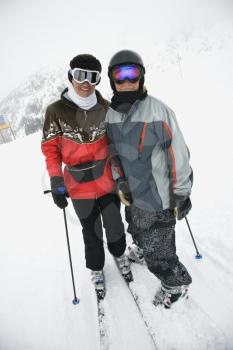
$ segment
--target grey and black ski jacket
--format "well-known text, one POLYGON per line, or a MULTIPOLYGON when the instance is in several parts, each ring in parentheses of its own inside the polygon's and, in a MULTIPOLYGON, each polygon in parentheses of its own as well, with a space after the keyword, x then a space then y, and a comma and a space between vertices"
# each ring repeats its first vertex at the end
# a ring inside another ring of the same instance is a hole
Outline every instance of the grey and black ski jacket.
MULTIPOLYGON (((110 107, 106 115, 107 133, 110 140, 112 151, 119 156, 123 170, 133 196, 134 205, 139 208, 150 211, 164 210, 171 207, 172 194, 186 197, 190 195, 192 184, 192 170, 189 164, 189 151, 186 145, 182 134, 179 128, 174 112, 162 102, 148 94, 144 100, 137 100, 126 114, 114 110, 110 107)), ((114 168, 113 173, 114 180, 119 177, 114 168)))

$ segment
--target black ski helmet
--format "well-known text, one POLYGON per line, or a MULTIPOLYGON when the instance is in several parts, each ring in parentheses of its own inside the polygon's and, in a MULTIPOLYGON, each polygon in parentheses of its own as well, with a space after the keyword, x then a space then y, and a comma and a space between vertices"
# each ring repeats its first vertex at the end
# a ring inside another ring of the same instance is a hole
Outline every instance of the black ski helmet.
POLYGON ((142 59, 140 55, 137 53, 133 51, 129 50, 122 50, 113 55, 113 56, 110 61, 108 68, 108 74, 110 81, 111 86, 113 90, 115 90, 115 86, 113 81, 112 80, 111 73, 114 67, 125 64, 133 64, 138 65, 141 67, 143 76, 140 80, 140 86, 143 86, 144 82, 145 67, 142 59))

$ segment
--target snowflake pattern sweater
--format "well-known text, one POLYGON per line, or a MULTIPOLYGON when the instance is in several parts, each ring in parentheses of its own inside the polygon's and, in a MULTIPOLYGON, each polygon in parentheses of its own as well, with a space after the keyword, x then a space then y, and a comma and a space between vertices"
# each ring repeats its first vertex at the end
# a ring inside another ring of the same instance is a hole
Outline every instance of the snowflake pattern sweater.
POLYGON ((54 176, 64 176, 64 181, 69 194, 72 199, 82 199, 97 198, 113 191, 115 186, 112 176, 109 152, 105 124, 105 118, 109 105, 108 101, 105 100, 97 90, 96 92, 97 100, 97 104, 89 110, 84 110, 80 108, 69 99, 67 93, 68 89, 65 89, 61 95, 61 99, 47 106, 43 130, 42 146, 42 151, 45 156, 47 168, 50 178, 54 176), (103 175, 94 180, 86 182, 80 183, 74 180, 67 167, 70 167, 89 163, 106 159, 103 175))

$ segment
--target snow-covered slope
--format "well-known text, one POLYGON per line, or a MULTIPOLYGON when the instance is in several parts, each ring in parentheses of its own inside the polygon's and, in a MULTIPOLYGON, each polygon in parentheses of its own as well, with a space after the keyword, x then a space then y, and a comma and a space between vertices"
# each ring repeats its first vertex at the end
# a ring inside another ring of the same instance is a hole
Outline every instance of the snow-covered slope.
MULTIPOLYGON (((0 350, 50 350, 99 349, 97 312, 95 296, 88 272, 85 267, 81 228, 70 205, 67 210, 77 292, 81 302, 75 307, 72 303, 72 289, 62 212, 52 202, 50 195, 45 196, 42 191, 49 186, 43 159, 40 152, 40 132, 0 147, 1 164, 4 165, 1 175, 1 226, 0 265, 1 284, 0 295, 0 350)), ((225 200, 217 188, 208 201, 214 203, 207 208, 201 191, 195 195, 195 206, 189 217, 198 245, 204 256, 202 261, 195 260, 193 246, 184 222, 179 223, 177 229, 177 244, 179 255, 192 273, 193 283, 188 301, 176 305, 173 310, 155 310, 150 300, 158 286, 158 281, 143 267, 134 266, 135 286, 142 301, 145 314, 152 321, 160 350, 207 349, 232 349, 233 341, 231 327, 233 320, 233 304, 231 296, 233 292, 232 251, 233 238, 229 231, 232 226, 231 206, 227 195, 225 200), (222 206, 215 206, 221 200, 222 206)), ((107 329, 110 340, 110 349, 150 350, 154 349, 141 318, 112 258, 107 254, 105 272, 108 289, 105 304, 107 329)), ((230 174, 226 174, 221 190, 226 190, 231 179, 230 174)), ((214 173, 210 182, 213 186, 218 175, 214 173)))

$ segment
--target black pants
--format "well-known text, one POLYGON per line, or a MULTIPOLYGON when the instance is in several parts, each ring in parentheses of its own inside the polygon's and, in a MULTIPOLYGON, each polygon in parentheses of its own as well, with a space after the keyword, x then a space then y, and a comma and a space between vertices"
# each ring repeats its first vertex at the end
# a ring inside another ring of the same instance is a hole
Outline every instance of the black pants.
POLYGON ((103 242, 103 237, 102 222, 105 230, 108 248, 111 254, 117 257, 121 256, 124 252, 126 247, 126 241, 124 229, 120 212, 120 201, 116 194, 108 194, 96 199, 84 199, 72 200, 74 208, 82 226, 82 230, 85 248, 86 267, 92 270, 99 270, 103 269, 105 258, 103 242))
POLYGON ((175 236, 175 217, 174 212, 168 209, 157 212, 149 212, 132 206, 126 210, 126 219, 129 224, 128 230, 132 235, 133 239, 138 246, 143 249, 143 254, 149 270, 167 286, 174 286, 189 285, 192 281, 192 279, 184 265, 180 262, 176 253, 175 236))

